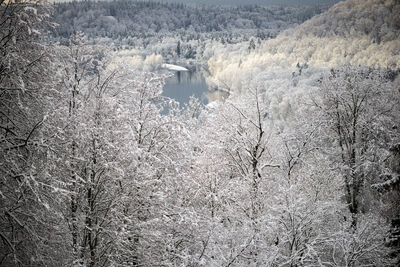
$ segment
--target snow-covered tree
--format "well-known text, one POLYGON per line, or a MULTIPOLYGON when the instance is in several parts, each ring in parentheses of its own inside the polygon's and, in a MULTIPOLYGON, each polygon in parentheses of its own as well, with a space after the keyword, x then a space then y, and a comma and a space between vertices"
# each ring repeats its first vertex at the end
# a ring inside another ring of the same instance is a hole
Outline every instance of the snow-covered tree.
POLYGON ((323 123, 327 130, 327 138, 331 139, 332 153, 336 156, 335 161, 341 169, 344 176, 346 201, 353 216, 354 227, 357 222, 357 214, 368 211, 366 190, 374 179, 380 175, 382 170, 382 158, 390 147, 390 143, 396 142, 399 137, 393 133, 393 120, 396 116, 398 96, 398 92, 393 86, 390 71, 363 67, 353 67, 348 64, 339 69, 333 71, 323 79, 321 86, 321 99, 315 103, 321 111, 325 119, 323 123))
POLYGON ((43 127, 47 121, 49 109, 48 104, 50 89, 53 85, 54 70, 50 58, 49 47, 43 44, 46 34, 47 27, 51 26, 48 20, 50 13, 50 7, 41 1, 20 1, 0 1, 0 163, 0 233, 0 264, 5 266, 50 265, 56 264, 62 244, 56 234, 57 224, 59 219, 51 205, 54 195, 51 178, 47 175, 48 163, 47 154, 49 147, 43 132, 43 127))
POLYGON ((96 47, 90 47, 84 44, 84 36, 78 32, 70 41, 68 46, 55 47, 53 52, 56 56, 57 77, 59 81, 52 104, 53 110, 44 129, 51 149, 48 156, 50 160, 48 171, 54 185, 57 185, 59 197, 54 201, 53 205, 62 216, 63 221, 60 225, 59 233, 63 238, 67 249, 63 259, 69 264, 93 266, 109 263, 109 256, 115 236, 115 225, 112 220, 112 208, 116 201, 119 192, 118 181, 122 176, 119 160, 124 157, 119 151, 124 142, 123 135, 119 132, 124 117, 118 116, 119 107, 118 100, 121 96, 117 93, 124 83, 118 80, 117 71, 106 69, 106 59, 104 51, 96 47))

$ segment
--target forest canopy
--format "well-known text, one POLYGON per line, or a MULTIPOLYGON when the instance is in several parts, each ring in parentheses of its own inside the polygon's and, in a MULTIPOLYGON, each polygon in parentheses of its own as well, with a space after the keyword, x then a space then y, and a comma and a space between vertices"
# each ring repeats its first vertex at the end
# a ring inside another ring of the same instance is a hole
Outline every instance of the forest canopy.
POLYGON ((0 1, 0 266, 399 266, 399 249, 400 95, 398 19, 399 2, 388 0, 349 0, 340 2, 326 10, 320 6, 296 7, 189 7, 185 5, 120 0, 111 2, 75 2, 52 5, 42 1, 0 1), (224 97, 205 105, 193 97, 183 106, 162 94, 168 74, 159 69, 168 60, 201 65, 211 89, 224 93, 224 97))

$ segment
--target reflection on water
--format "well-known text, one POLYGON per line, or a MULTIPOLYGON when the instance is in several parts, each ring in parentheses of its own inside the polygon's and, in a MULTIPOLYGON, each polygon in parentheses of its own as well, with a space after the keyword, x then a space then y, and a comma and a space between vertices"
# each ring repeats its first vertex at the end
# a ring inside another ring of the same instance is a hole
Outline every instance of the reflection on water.
POLYGON ((200 100, 203 105, 207 105, 210 101, 211 102, 218 100, 223 100, 227 98, 228 94, 227 92, 216 90, 215 86, 210 88, 200 70, 195 70, 191 71, 176 71, 173 76, 167 79, 163 89, 163 95, 176 100, 180 104, 181 108, 185 104, 189 102, 190 97, 193 96, 200 100))
POLYGON ((198 98, 203 104, 207 104, 208 100, 206 94, 208 91, 208 86, 201 72, 195 71, 186 71, 182 72, 177 70, 172 77, 166 79, 166 83, 163 90, 163 95, 174 99, 179 102, 181 106, 186 103, 188 103, 191 96, 198 98))

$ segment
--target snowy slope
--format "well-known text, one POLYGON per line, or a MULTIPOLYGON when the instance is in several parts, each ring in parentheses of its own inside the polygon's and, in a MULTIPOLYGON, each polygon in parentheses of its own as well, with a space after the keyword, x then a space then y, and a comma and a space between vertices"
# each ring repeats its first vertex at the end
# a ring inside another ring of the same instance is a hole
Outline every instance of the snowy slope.
POLYGON ((325 12, 316 16, 295 28, 287 30, 274 39, 263 42, 254 52, 248 53, 245 48, 227 51, 216 51, 209 61, 209 68, 214 77, 220 76, 224 72, 247 71, 252 70, 258 72, 280 69, 290 69, 295 70, 296 63, 306 63, 310 66, 317 67, 333 67, 344 63, 359 64, 369 66, 375 66, 388 67, 394 69, 400 68, 400 1, 394 0, 349 0, 338 3, 325 12))

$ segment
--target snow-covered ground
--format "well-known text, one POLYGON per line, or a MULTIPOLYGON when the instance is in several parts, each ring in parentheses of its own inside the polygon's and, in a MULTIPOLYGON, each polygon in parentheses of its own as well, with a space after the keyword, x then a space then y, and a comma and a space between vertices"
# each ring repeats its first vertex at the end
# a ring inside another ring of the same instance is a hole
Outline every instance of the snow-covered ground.
POLYGON ((188 69, 184 67, 176 65, 170 64, 162 64, 162 68, 163 68, 173 71, 188 71, 188 69))

